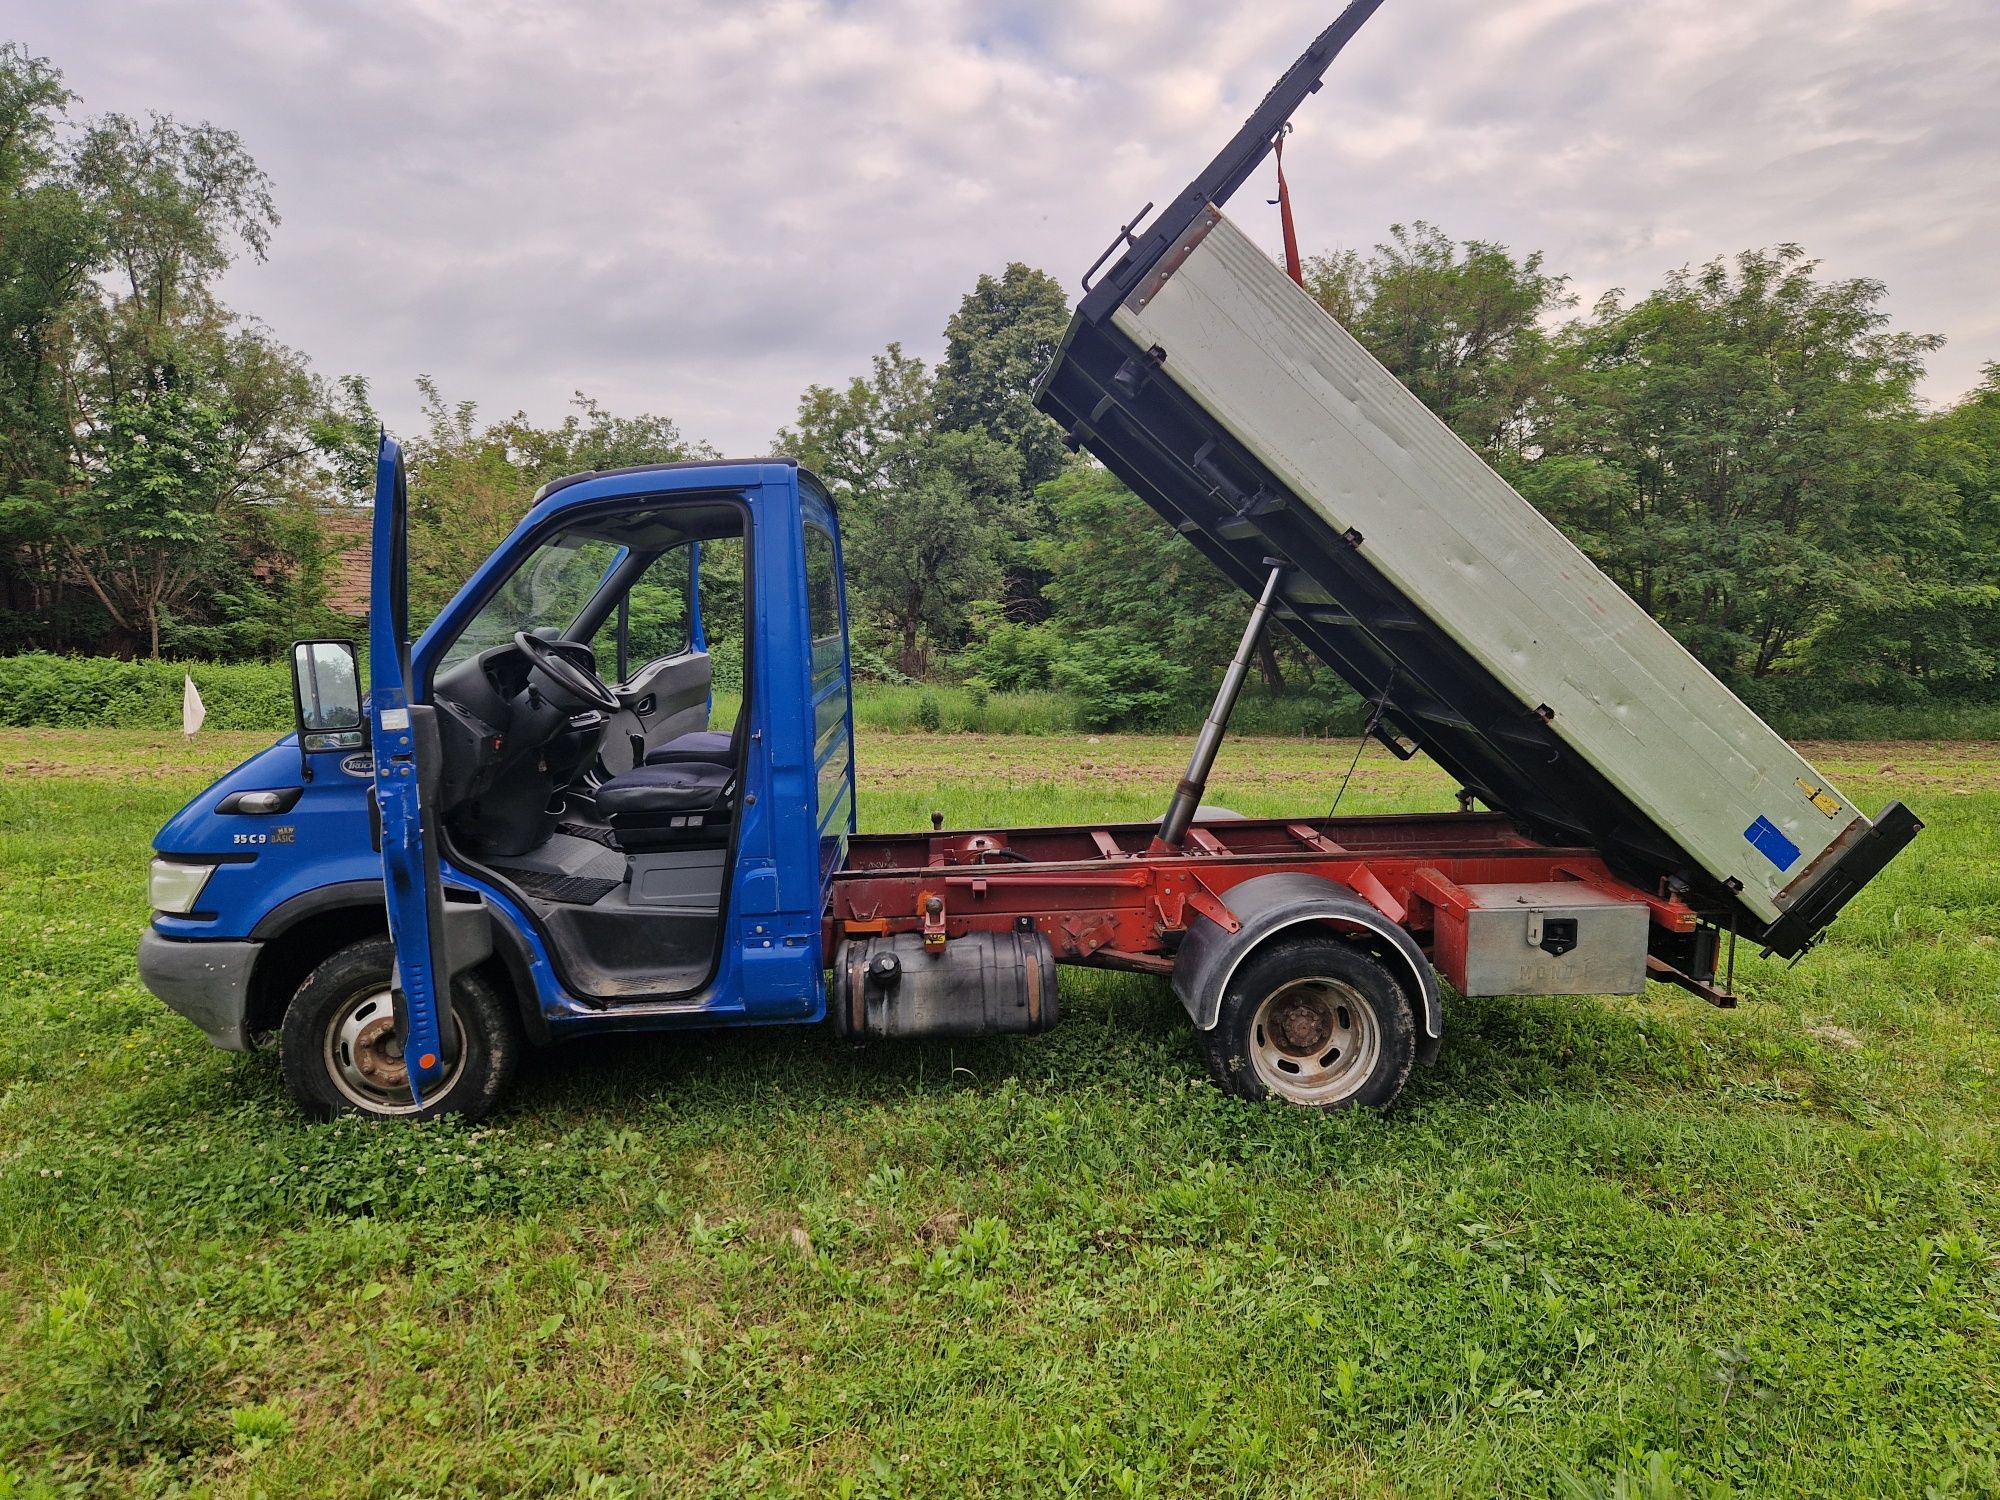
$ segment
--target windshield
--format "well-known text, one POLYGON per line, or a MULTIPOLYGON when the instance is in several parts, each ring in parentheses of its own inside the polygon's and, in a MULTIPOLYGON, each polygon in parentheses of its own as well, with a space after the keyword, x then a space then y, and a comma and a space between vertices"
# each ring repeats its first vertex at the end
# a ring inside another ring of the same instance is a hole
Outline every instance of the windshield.
POLYGON ((510 642, 517 631, 563 636, 626 550, 605 540, 569 534, 556 537, 535 550, 474 615, 440 659, 441 666, 453 666, 490 649, 510 642))

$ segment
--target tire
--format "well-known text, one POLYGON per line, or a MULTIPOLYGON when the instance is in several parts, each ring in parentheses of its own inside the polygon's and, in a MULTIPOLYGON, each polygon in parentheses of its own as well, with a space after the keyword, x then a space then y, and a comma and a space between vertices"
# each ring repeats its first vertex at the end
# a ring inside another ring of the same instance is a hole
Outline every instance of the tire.
POLYGON ((295 993, 282 1020, 280 1052, 287 1087, 308 1119, 325 1122, 345 1113, 381 1119, 425 1120, 447 1115, 475 1121, 492 1110, 514 1075, 524 1043, 518 1018, 488 982, 474 973, 461 974, 453 985, 452 1004, 459 1040, 458 1056, 449 1059, 445 1082, 417 1109, 400 1074, 401 1062, 383 1026, 391 1022, 390 979, 394 949, 387 936, 376 936, 342 947, 313 970, 295 993))
POLYGON ((1256 952, 1235 971, 1222 997, 1216 1026, 1200 1038, 1211 1073, 1222 1091, 1253 1102, 1274 1099, 1325 1111, 1356 1107, 1385 1110, 1395 1101, 1408 1077, 1416 1051, 1414 1020, 1408 999, 1390 972, 1352 942, 1316 935, 1278 942, 1256 952))

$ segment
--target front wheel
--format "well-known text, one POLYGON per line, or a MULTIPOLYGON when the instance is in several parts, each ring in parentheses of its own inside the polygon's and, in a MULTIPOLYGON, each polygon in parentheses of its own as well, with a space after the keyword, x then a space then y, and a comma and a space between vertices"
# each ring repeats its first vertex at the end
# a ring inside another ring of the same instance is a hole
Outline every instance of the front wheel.
POLYGON ((1315 936, 1282 941, 1256 952, 1236 970, 1223 994, 1216 1026, 1200 1038, 1212 1074, 1224 1091, 1252 1101, 1275 1099, 1324 1111, 1359 1106, 1385 1110, 1401 1092, 1415 1056, 1414 1022, 1408 1000, 1392 975, 1368 954, 1345 940, 1315 936))
POLYGON ((374 1118, 427 1119, 450 1114, 472 1121, 482 1117, 495 1105, 514 1073, 522 1045, 520 1027, 511 1010, 487 982, 473 973, 461 974, 452 986, 452 1008, 458 1040, 456 1051, 447 1056, 445 1076, 419 1108, 410 1089, 394 1027, 390 982, 395 950, 387 936, 376 936, 341 948, 312 971, 291 1000, 282 1024, 280 1052, 285 1082, 305 1115, 320 1122, 348 1113, 374 1118))

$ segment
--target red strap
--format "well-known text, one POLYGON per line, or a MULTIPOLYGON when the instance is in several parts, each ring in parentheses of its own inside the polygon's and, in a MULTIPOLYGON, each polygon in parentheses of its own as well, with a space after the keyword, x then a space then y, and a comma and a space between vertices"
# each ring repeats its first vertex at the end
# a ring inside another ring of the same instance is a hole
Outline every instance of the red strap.
POLYGON ((1303 287, 1303 270, 1293 218, 1290 196, 1282 165, 1283 140, 1292 127, 1288 123, 1278 134, 1273 143, 1277 169, 1278 198, 1277 203, 1280 211, 1286 271, 1293 281, 1303 287))

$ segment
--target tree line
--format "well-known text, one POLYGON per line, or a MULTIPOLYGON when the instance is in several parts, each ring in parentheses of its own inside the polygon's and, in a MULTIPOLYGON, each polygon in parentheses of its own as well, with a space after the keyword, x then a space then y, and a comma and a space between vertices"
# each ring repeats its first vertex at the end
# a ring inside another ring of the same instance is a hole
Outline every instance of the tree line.
MULTIPOLYGON (((1418 223, 1393 227, 1380 245, 1311 258, 1306 289, 1422 400, 1720 676, 1765 708, 1835 695, 1886 703, 1992 697, 2000 646, 2000 367, 1958 403, 1933 411, 1916 394, 1936 339, 1889 328, 1879 281, 1831 278, 1797 245, 1755 250, 1673 272, 1645 295, 1610 294, 1585 310, 1542 257, 1418 223)), ((343 536, 337 518, 365 501, 376 420, 365 382, 327 379, 213 292, 233 256, 263 257, 279 221, 270 184, 233 132, 159 117, 71 119, 72 98, 48 61, 0 47, 0 649, 239 658, 271 655, 293 636, 327 627, 326 585, 343 536)), ((948 318, 934 367, 892 342, 846 382, 808 387, 771 445, 821 474, 841 504, 858 670, 876 677, 1064 690, 1104 727, 1156 721, 1205 693, 1239 632, 1245 604, 1188 545, 1033 409, 1033 383, 1055 354, 1070 309, 1059 282, 1018 262, 979 279, 948 318)), ((583 395, 559 424, 490 419, 420 379, 423 428, 410 436, 413 603, 435 611, 520 516, 536 486, 560 473, 713 454, 664 415, 617 416, 583 395)), ((1278 631, 1258 663, 1267 693, 1337 692, 1326 672, 1278 631)))

